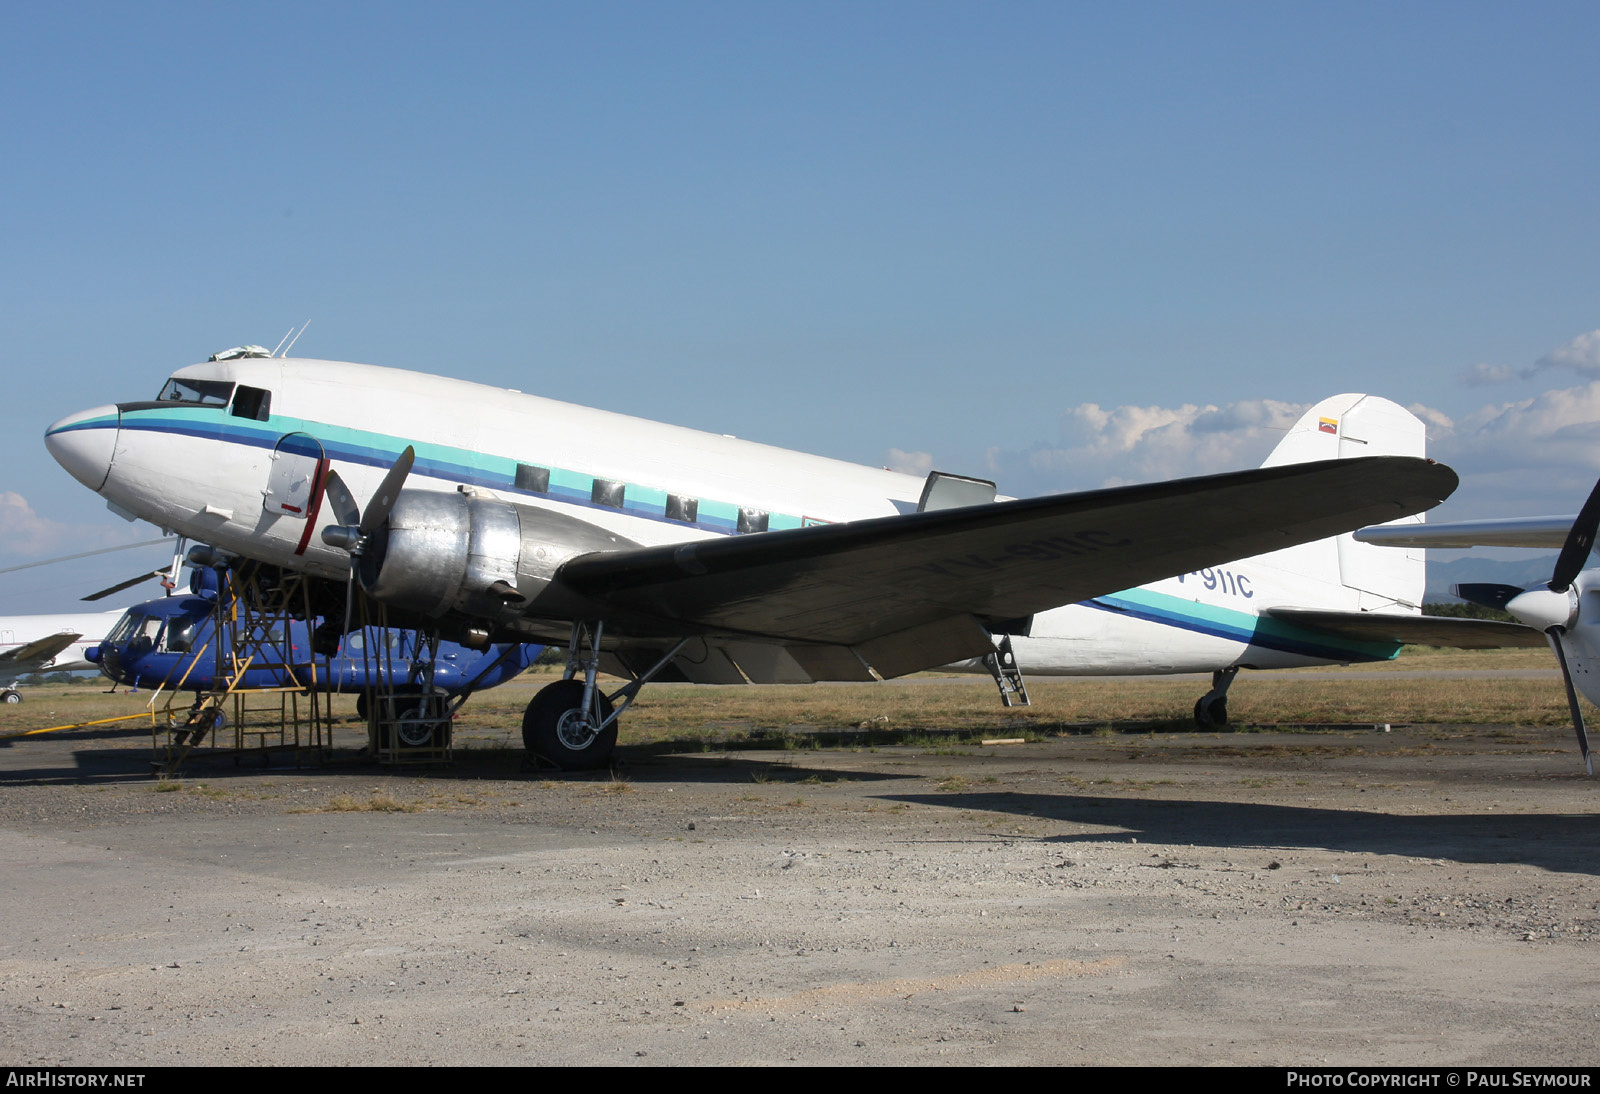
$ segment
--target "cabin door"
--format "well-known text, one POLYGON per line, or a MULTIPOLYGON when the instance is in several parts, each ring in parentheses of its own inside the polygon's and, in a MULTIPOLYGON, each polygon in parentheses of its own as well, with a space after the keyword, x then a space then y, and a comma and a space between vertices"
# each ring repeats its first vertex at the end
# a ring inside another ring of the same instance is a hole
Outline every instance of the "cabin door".
POLYGON ((274 451, 262 508, 267 512, 305 520, 312 511, 319 482, 326 469, 326 459, 321 443, 307 433, 290 433, 281 438, 274 451))

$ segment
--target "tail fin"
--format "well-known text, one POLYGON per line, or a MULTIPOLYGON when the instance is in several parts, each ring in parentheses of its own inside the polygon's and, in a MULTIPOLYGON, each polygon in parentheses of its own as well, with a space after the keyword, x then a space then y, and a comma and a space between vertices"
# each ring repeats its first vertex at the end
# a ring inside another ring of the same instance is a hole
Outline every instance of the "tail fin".
MULTIPOLYGON (((1426 585, 1425 552, 1416 548, 1400 549, 1356 542, 1348 533, 1343 535, 1275 553, 1271 558, 1274 565, 1298 577, 1314 579, 1325 592, 1313 606, 1353 610, 1418 611, 1426 585)), ((1388 399, 1360 394, 1342 394, 1325 399, 1306 411, 1264 462, 1263 467, 1318 460, 1384 455, 1425 456, 1426 440, 1425 425, 1415 415, 1388 399)), ((1421 514, 1392 522, 1398 524, 1422 522, 1421 514)))

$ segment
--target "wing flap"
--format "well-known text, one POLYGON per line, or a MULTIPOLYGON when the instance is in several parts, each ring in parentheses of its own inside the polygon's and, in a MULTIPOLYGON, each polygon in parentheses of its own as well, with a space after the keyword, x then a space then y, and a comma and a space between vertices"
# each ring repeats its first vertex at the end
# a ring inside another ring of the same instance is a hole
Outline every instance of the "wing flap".
MULTIPOLYGON (((1183 480, 957 508, 674 545, 589 554, 567 561, 556 574, 556 583, 604 611, 650 619, 665 633, 696 630, 822 646, 853 647, 955 618, 1012 619, 1177 574, 1332 535, 1431 508, 1450 494, 1458 480, 1450 468, 1414 457, 1370 457, 1274 467, 1183 480)), ((806 657, 838 662, 838 654, 794 654, 809 673, 806 657)), ((974 655, 965 652, 916 666, 924 667, 974 655)), ((950 641, 967 652, 977 644, 950 641)), ((902 664, 884 651, 891 669, 902 664)))

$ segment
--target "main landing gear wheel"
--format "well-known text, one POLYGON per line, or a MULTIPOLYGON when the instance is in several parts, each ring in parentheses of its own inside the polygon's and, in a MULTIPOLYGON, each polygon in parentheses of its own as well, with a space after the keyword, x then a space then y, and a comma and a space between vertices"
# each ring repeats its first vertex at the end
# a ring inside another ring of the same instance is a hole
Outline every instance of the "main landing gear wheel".
POLYGON ((19 692, 12 690, 4 691, 3 701, 8 704, 18 704, 22 702, 23 698, 19 692))
POLYGON ((615 746, 618 727, 616 720, 599 732, 594 728, 611 715, 613 706, 597 689, 594 693, 594 711, 582 710, 585 686, 583 680, 569 679, 553 683, 539 691, 529 703, 523 719, 523 738, 526 750, 565 771, 589 770, 605 766, 615 746))

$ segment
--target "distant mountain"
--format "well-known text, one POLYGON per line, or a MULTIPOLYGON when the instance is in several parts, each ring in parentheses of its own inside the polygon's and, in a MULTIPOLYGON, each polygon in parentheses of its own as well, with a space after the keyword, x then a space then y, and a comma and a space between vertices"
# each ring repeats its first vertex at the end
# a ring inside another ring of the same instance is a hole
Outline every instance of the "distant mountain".
POLYGON ((1480 582, 1507 584, 1525 588, 1548 581, 1553 571, 1557 553, 1531 554, 1523 559, 1505 561, 1467 557, 1448 562, 1428 561, 1425 601, 1435 603, 1460 603, 1450 592, 1451 586, 1459 583, 1480 582))

